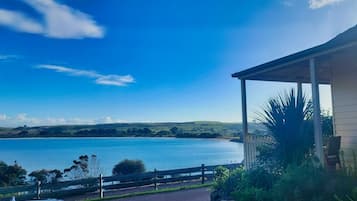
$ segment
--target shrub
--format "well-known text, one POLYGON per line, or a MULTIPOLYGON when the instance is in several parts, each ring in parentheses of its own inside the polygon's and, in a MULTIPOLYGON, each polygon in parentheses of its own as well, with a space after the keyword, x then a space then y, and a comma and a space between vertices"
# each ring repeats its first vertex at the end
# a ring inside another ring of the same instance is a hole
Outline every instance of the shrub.
POLYGON ((241 168, 236 169, 232 171, 230 171, 226 168, 221 166, 215 169, 215 176, 214 178, 215 182, 214 187, 215 191, 214 195, 212 199, 215 200, 219 200, 225 198, 230 198, 232 193, 239 188, 239 186, 241 182, 244 170, 241 168))
POLYGON ((255 169, 248 171, 243 174, 242 180, 240 186, 236 191, 232 193, 234 199, 238 201, 271 201, 272 199, 272 195, 270 191, 273 186, 273 185, 277 178, 277 176, 271 173, 264 169, 259 168, 261 169, 255 169))
MULTIPOLYGON (((312 103, 304 96, 296 96, 294 90, 291 90, 283 95, 270 99, 266 107, 265 107, 260 115, 259 119, 269 131, 273 138, 275 143, 265 148, 273 149, 270 151, 266 150, 269 157, 265 157, 268 161, 261 160, 262 163, 277 163, 273 166, 280 166, 285 169, 289 164, 294 163, 300 164, 305 159, 313 145, 312 122, 311 124, 312 114, 312 103)), ((264 152, 260 152, 260 156, 264 156, 264 152)))
POLYGON ((0 187, 13 186, 17 185, 21 185, 25 183, 26 174, 26 170, 16 163, 13 165, 8 165, 4 162, 0 161, 0 187))
POLYGON ((290 165, 281 173, 273 173, 263 168, 246 171, 240 169, 227 173, 228 170, 220 167, 216 171, 215 198, 221 198, 216 200, 231 198, 237 201, 357 201, 357 177, 353 174, 342 169, 336 172, 329 172, 320 166, 318 162, 312 159, 308 159, 299 165, 290 165))
POLYGON ((141 173, 145 172, 145 167, 144 163, 140 160, 130 160, 126 159, 122 161, 115 165, 112 171, 112 174, 115 175, 125 175, 130 174, 141 173))
POLYGON ((276 180, 276 176, 263 169, 257 169, 249 171, 245 171, 241 168, 236 169, 230 172, 226 168, 218 167, 215 172, 215 183, 216 197, 223 198, 233 198, 238 201, 270 201, 272 196, 269 191, 272 187, 275 180, 276 180))
POLYGON ((326 180, 326 176, 325 171, 321 168, 315 168, 311 163, 306 163, 306 164, 299 166, 292 165, 287 168, 285 172, 281 177, 276 183, 273 188, 274 196, 276 200, 297 201, 305 201, 320 200, 321 193, 324 192, 324 187, 326 180))
POLYGON ((252 187, 249 187, 245 188, 240 191, 235 192, 232 194, 234 199, 234 200, 241 201, 272 201, 272 196, 270 192, 266 190, 260 188, 252 187))
POLYGON ((357 186, 357 182, 356 178, 343 174, 344 172, 330 173, 321 167, 318 167, 310 161, 306 161, 305 163, 299 166, 289 166, 281 177, 276 183, 273 187, 274 200, 303 201, 331 201, 335 200, 335 197, 342 197, 347 196, 351 197, 353 188, 357 186))

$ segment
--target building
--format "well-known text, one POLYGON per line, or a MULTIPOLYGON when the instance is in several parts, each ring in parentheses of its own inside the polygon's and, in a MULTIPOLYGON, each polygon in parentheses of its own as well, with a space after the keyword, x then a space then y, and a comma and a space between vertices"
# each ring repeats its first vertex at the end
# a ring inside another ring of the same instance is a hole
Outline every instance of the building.
MULTIPOLYGON (((247 140, 248 132, 246 91, 246 81, 250 80, 282 82, 288 82, 297 83, 298 93, 302 93, 302 83, 310 83, 311 85, 314 114, 314 128, 315 152, 317 157, 322 161, 324 161, 320 112, 319 84, 326 84, 331 86, 334 131, 334 135, 341 136, 341 148, 344 152, 344 156, 346 163, 353 163, 353 152, 357 153, 357 26, 356 26, 340 34, 331 40, 321 45, 284 57, 244 70, 233 74, 232 77, 240 79, 241 83, 243 131, 245 141, 244 152, 245 159, 248 159, 252 151, 249 149, 247 140)), ((245 160, 246 167, 249 167, 250 160, 245 160)))

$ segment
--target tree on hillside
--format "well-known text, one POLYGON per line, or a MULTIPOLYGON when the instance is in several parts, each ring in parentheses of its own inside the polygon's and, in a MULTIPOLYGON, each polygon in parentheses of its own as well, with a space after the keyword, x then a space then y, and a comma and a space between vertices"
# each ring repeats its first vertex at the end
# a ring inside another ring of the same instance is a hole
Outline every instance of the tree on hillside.
POLYGON ((270 99, 267 105, 263 110, 263 113, 260 114, 260 120, 266 127, 269 131, 275 142, 272 145, 263 147, 260 154, 260 159, 269 160, 278 163, 281 167, 285 167, 290 163, 300 164, 310 151, 313 144, 312 119, 312 106, 311 101, 306 98, 305 96, 297 97, 293 89, 291 91, 277 97, 270 99))
POLYGON ((170 132, 166 130, 162 130, 158 132, 155 134, 158 136, 170 136, 171 132, 170 132))
POLYGON ((145 167, 144 163, 140 160, 130 160, 126 159, 122 161, 115 165, 112 171, 112 174, 115 175, 125 175, 130 174, 141 173, 145 172, 145 167))
POLYGON ((29 176, 32 180, 36 182, 39 181, 42 183, 53 183, 57 182, 61 177, 62 179, 62 173, 61 171, 56 169, 52 170, 47 170, 43 169, 41 170, 37 170, 30 173, 29 176))
POLYGON ((179 128, 176 127, 172 127, 170 130, 171 133, 175 135, 183 133, 183 130, 179 128))
POLYGON ((13 186, 25 184, 26 172, 26 170, 24 169, 19 165, 15 162, 15 164, 13 165, 7 165, 5 162, 1 161, 0 162, 0 187, 13 186))
POLYGON ((82 155, 77 159, 79 160, 73 160, 73 164, 70 168, 66 168, 64 171, 64 176, 69 178, 72 179, 80 179, 92 177, 98 177, 101 173, 101 169, 96 155, 91 155, 91 157, 88 157, 88 155, 82 155))

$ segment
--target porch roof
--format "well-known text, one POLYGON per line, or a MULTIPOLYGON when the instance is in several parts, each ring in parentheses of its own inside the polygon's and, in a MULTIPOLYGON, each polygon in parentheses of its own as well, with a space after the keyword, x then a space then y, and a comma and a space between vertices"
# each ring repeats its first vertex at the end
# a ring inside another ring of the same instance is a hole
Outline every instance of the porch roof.
POLYGON ((295 82, 310 83, 309 59, 315 58, 316 64, 319 67, 317 71, 318 81, 321 84, 330 84, 332 78, 331 67, 343 64, 346 65, 349 63, 357 63, 357 58, 356 54, 357 50, 357 25, 338 35, 331 40, 323 44, 277 59, 251 68, 232 74, 232 77, 247 80, 277 81, 286 82, 295 82))

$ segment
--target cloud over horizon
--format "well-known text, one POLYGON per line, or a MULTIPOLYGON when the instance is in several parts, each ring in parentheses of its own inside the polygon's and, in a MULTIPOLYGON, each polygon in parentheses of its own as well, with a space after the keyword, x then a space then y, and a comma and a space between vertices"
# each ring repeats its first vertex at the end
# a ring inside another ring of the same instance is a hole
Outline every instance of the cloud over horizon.
POLYGON ((63 73, 72 76, 77 76, 91 78, 95 79, 95 83, 101 85, 109 85, 122 87, 135 82, 134 78, 130 75, 122 75, 110 74, 106 75, 95 72, 97 71, 83 70, 77 69, 63 66, 47 64, 43 64, 36 66, 36 67, 40 69, 45 69, 52 70, 59 73, 63 73))
POLYGON ((345 0, 309 0, 309 8, 314 9, 318 9, 326 6, 331 5, 344 1, 345 0))
POLYGON ((61 39, 71 39, 94 38, 100 38, 104 37, 104 28, 100 26, 93 20, 91 16, 80 11, 63 4, 58 3, 53 0, 23 0, 23 2, 29 5, 43 17, 43 20, 36 20, 19 11, 15 11, 3 9, 0 9, 0 25, 4 26, 16 31, 34 34, 40 34, 47 37, 61 39))
POLYGON ((43 126, 64 125, 74 125, 87 124, 89 125, 100 124, 121 123, 126 122, 121 120, 108 116, 96 119, 71 118, 52 118, 54 117, 42 118, 32 117, 25 113, 20 113, 14 116, 10 116, 5 114, 0 114, 0 127, 14 127, 26 125, 29 126, 43 126))

